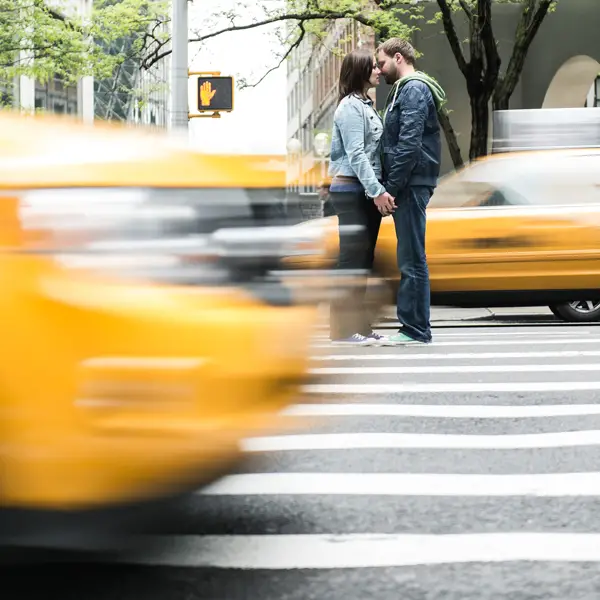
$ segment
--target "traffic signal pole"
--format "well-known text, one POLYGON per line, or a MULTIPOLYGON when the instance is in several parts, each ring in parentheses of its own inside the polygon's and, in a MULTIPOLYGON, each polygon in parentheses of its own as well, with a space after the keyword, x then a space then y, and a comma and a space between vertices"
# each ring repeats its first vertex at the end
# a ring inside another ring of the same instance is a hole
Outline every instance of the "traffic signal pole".
POLYGON ((176 131, 188 131, 188 125, 188 37, 188 0, 172 0, 172 37, 171 80, 171 102, 170 129, 176 131))

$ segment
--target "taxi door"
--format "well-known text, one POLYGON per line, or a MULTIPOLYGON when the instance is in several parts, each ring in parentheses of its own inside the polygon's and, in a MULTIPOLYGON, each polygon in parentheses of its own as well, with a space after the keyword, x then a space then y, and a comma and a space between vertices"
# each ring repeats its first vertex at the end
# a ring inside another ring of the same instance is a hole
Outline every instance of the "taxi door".
POLYGON ((433 292, 464 292, 515 291, 544 288, 543 275, 544 256, 554 245, 554 235, 561 226, 554 218, 546 220, 538 207, 527 204, 522 196, 507 187, 497 187, 486 184, 465 185, 460 196, 461 205, 436 208, 435 202, 428 213, 428 231, 427 248, 433 292))
POLYGON ((517 292, 531 290, 559 291, 570 290, 594 290, 600 287, 600 153, 585 155, 569 155, 552 158, 545 166, 540 160, 519 172, 518 176, 504 178, 505 183, 495 185, 484 181, 466 181, 457 176, 433 198, 428 216, 428 253, 432 275, 432 290, 441 292, 496 291, 517 292))

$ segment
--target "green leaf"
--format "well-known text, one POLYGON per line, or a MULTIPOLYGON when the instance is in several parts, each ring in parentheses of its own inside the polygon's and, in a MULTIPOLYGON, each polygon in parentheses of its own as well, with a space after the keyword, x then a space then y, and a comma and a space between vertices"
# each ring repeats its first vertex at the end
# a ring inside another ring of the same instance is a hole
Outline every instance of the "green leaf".
POLYGON ((168 20, 168 3, 149 0, 95 0, 92 14, 86 19, 75 12, 70 4, 64 0, 52 3, 52 10, 45 0, 0 0, 0 84, 7 84, 20 75, 31 77, 43 84, 57 77, 67 85, 73 85, 83 76, 91 75, 101 80, 111 78, 119 67, 127 60, 139 64, 153 44, 164 43, 165 33, 157 30, 154 36, 147 34, 168 20))

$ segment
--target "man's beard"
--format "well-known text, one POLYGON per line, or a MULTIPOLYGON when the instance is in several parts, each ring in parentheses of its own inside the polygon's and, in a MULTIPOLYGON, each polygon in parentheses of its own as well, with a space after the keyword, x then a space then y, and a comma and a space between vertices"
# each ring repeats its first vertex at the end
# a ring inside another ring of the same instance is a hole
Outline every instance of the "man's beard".
POLYGON ((394 69, 393 72, 390 72, 384 76, 386 83, 391 85, 395 83, 399 78, 397 69, 394 65, 394 69))

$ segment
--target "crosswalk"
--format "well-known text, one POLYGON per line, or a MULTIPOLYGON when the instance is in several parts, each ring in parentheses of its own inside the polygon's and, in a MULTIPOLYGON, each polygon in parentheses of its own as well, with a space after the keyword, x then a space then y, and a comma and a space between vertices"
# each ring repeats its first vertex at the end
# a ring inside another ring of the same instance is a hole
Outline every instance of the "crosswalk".
MULTIPOLYGON (((431 346, 399 348, 336 348, 321 339, 316 342, 313 372, 322 382, 307 387, 305 399, 283 411, 287 418, 300 424, 291 431, 244 440, 248 461, 243 468, 195 494, 168 529, 147 538, 152 551, 120 557, 119 562, 193 570, 199 584, 210 580, 210 598, 262 598, 271 583, 287 598, 366 598, 364 590, 378 581, 377 569, 400 569, 395 577, 416 580, 422 595, 385 594, 371 597, 427 598, 451 596, 454 579, 438 580, 435 571, 421 569, 433 565, 503 565, 512 569, 506 596, 528 589, 543 596, 546 569, 528 567, 528 561, 566 563, 600 562, 600 329, 560 327, 501 330, 437 330, 431 346), (264 588, 255 594, 234 590, 233 583, 241 573, 255 572, 264 588), (344 568, 354 570, 336 581, 334 595, 314 586, 315 571, 325 580, 344 568), (298 574, 284 590, 279 576, 292 571, 298 574)), ((486 582, 470 582, 462 580, 462 597, 488 597, 477 593, 486 582)), ((573 578, 571 592, 578 592, 581 573, 575 565, 564 576, 573 578)), ((491 571, 485 577, 497 577, 498 571, 491 571)), ((504 596, 497 586, 495 598, 504 596)))

